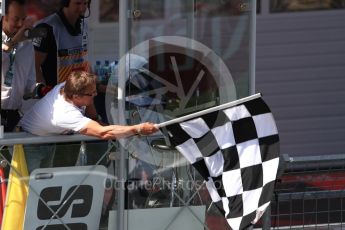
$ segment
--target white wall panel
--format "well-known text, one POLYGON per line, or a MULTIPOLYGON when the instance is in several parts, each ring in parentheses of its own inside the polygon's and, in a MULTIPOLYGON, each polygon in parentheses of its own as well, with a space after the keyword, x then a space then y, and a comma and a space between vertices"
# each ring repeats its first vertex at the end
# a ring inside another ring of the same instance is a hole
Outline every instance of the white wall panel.
POLYGON ((261 92, 273 111, 275 116, 280 134, 282 153, 293 155, 308 155, 345 154, 345 10, 335 10, 320 13, 310 12, 271 14, 257 17, 257 48, 256 91, 261 92))

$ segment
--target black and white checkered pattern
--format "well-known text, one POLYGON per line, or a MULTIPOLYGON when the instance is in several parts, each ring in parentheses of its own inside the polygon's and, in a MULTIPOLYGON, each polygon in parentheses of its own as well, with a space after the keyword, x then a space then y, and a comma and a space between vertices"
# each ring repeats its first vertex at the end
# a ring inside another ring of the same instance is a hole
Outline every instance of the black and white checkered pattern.
POLYGON ((213 201, 221 207, 228 222, 232 229, 242 229, 256 223, 270 203, 279 162, 279 137, 273 116, 265 102, 260 97, 239 105, 219 111, 212 112, 202 116, 176 124, 169 125, 165 127, 168 131, 169 137, 176 147, 190 162, 203 177, 206 181, 206 185, 213 201))

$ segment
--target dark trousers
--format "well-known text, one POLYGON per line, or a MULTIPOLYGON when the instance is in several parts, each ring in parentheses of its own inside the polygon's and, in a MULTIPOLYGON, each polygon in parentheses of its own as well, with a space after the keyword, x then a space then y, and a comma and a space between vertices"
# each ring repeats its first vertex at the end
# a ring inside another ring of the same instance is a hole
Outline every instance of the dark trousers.
POLYGON ((6 132, 10 132, 14 131, 14 129, 17 125, 20 119, 21 118, 19 113, 18 110, 1 110, 1 123, 4 127, 4 131, 6 132))

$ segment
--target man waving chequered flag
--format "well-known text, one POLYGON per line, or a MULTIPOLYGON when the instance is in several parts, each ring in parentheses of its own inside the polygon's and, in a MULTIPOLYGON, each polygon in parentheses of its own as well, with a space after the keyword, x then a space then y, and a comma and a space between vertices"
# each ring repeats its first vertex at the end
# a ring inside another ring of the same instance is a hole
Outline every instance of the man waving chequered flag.
POLYGON ((207 188, 212 200, 222 209, 226 219, 232 229, 243 229, 257 222, 269 205, 274 188, 279 162, 279 138, 277 128, 272 113, 259 94, 252 96, 172 120, 159 125, 163 132, 168 134, 171 141, 176 147, 201 175, 205 179, 207 188))

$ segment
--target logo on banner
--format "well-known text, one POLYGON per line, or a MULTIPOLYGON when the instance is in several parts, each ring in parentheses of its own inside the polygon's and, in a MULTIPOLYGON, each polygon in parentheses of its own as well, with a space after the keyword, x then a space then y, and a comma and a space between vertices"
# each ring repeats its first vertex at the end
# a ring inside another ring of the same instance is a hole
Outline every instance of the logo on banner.
MULTIPOLYGON (((71 218, 75 218, 84 217, 88 215, 91 209, 92 204, 93 190, 92 186, 88 185, 81 185, 78 187, 77 185, 71 187, 62 198, 62 186, 45 188, 41 192, 40 196, 42 200, 39 200, 37 210, 37 215, 39 219, 44 220, 51 219, 53 212, 62 219, 70 209, 71 213, 71 218), (48 204, 53 202, 60 202, 56 205, 50 205, 48 204), (47 203, 48 207, 41 201, 43 200, 47 203)), ((53 218, 55 219, 58 217, 54 216, 53 218)))

